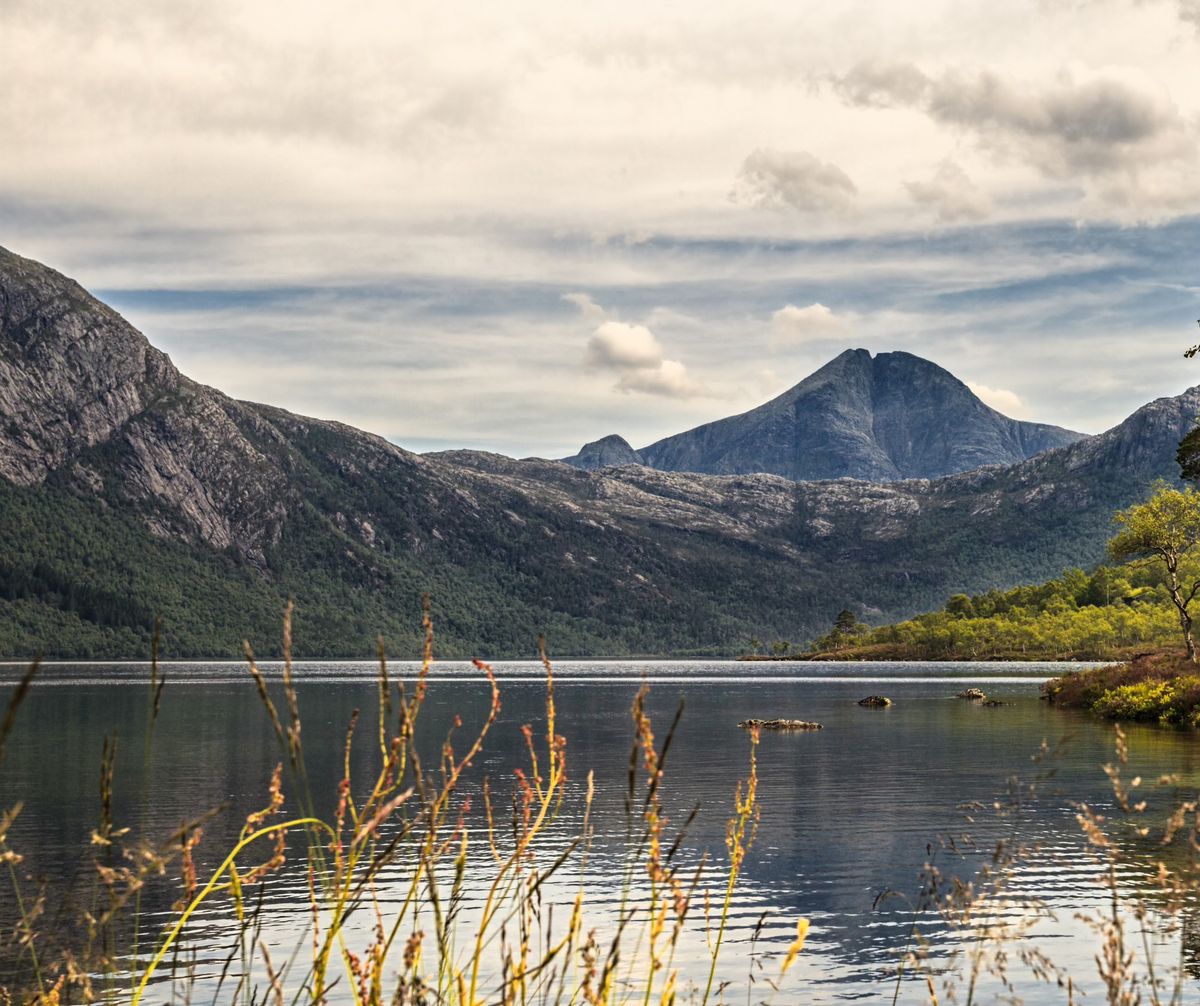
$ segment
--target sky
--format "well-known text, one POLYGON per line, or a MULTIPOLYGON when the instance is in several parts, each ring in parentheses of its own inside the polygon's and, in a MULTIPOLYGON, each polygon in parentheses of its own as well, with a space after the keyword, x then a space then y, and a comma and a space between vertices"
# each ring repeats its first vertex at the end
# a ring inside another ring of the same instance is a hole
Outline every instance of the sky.
POLYGON ((122 312, 189 375, 233 395, 367 428, 415 451, 465 447, 556 458, 611 432, 637 446, 769 400, 846 348, 914 352, 947 368, 1003 413, 1095 433, 1112 426, 1146 401, 1200 384, 1200 360, 1184 361, 1200 309, 1200 0, 1046 0, 911 2, 428 2, 311 3, 300 0, 3 0, 0 5, 0 245, 64 271, 122 312))

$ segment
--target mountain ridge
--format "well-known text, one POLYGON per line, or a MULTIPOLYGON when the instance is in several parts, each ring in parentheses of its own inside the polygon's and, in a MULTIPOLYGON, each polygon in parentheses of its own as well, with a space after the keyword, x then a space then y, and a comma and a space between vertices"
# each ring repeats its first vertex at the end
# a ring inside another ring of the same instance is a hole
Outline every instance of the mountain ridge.
POLYGON ((886 482, 912 477, 940 477, 988 464, 1015 464, 1045 450, 1079 441, 1084 435, 1063 428, 1011 419, 986 405, 959 379, 925 358, 901 351, 873 355, 863 349, 848 349, 788 390, 756 408, 661 439, 636 451, 614 434, 594 442, 564 462, 585 468, 638 462, 661 470, 719 474, 771 473, 802 481, 847 477, 886 482))
POLYGON ((54 270, 0 251, 0 643, 2 656, 146 657, 156 615, 163 616, 163 656, 236 658, 247 637, 264 656, 277 649, 279 618, 287 598, 295 599, 297 654, 312 657, 370 656, 381 632, 395 655, 420 653, 420 596, 432 592, 441 654, 528 657, 543 632, 556 655, 716 655, 742 652, 749 637, 803 639, 822 633, 843 606, 871 620, 892 620, 939 605, 948 595, 1043 578, 1100 559, 1114 509, 1142 496, 1152 479, 1174 474, 1174 447, 1200 413, 1200 388, 1150 403, 1109 432, 1011 466, 989 466, 935 480, 795 482, 774 474, 710 475, 661 471, 636 464, 587 472, 562 463, 461 451, 418 456, 370 433, 266 405, 238 401, 190 380, 121 317, 54 270))

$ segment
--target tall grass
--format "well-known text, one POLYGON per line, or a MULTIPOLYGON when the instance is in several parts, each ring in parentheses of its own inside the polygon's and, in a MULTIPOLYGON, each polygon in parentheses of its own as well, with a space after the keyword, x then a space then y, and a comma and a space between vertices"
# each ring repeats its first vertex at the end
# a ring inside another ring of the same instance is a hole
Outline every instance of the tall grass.
MULTIPOLYGON (((647 710, 647 685, 633 696, 621 876, 598 885, 593 861, 595 779, 569 765, 567 741, 558 732, 554 670, 543 649, 545 696, 541 721, 521 727, 522 763, 503 787, 479 769, 499 721, 503 695, 490 665, 476 661, 488 701, 476 723, 455 722, 439 743, 430 744, 427 709, 434 631, 427 612, 422 666, 411 685, 393 679, 381 644, 378 655, 377 706, 370 723, 356 710, 347 723, 336 792, 325 803, 312 792, 291 651, 291 607, 285 615, 282 680, 274 688, 247 646, 246 665, 280 754, 259 807, 245 817, 228 849, 207 850, 203 830, 226 808, 210 807, 163 836, 137 836, 114 812, 115 742, 106 740, 98 776, 99 814, 88 855, 93 878, 72 919, 48 919, 52 896, 26 873, 8 837, 22 805, 0 809, 0 850, 15 923, 0 939, 10 976, 0 988, 0 1005, 64 1006, 68 1003, 227 1003, 243 1006, 351 1003, 355 1006, 600 1006, 727 1002, 782 989, 805 946, 810 922, 799 918, 791 945, 770 955, 757 949, 762 920, 735 965, 746 980, 732 983, 724 960, 741 877, 759 822, 758 733, 748 732, 747 774, 730 797, 723 856, 684 856, 696 810, 674 825, 664 797, 681 707, 660 737, 647 710), (286 883, 293 906, 298 882, 308 899, 301 933, 281 943, 270 888, 286 883), (170 917, 144 914, 146 895, 155 885, 171 889, 170 917), (225 956, 213 964, 213 931, 227 939, 225 956), (615 900, 595 897, 599 886, 620 892, 615 900), (357 760, 365 750, 371 767, 364 777, 357 760)), ((1052 909, 1017 883, 1025 869, 1045 857, 1021 838, 1049 771, 1045 750, 1031 780, 1012 782, 1007 799, 968 812, 996 814, 1003 825, 990 855, 983 857, 966 834, 930 846, 908 949, 879 987, 879 1001, 980 1002, 986 994, 1016 1000, 1014 970, 1043 983, 1066 1006, 1079 1002, 1078 981, 1028 939, 1052 909), (928 932, 950 933, 952 953, 938 955, 928 932), (967 865, 966 880, 950 869, 954 860, 967 865)), ((1153 788, 1159 800, 1138 798, 1143 782, 1126 778, 1127 746, 1118 729, 1115 758, 1108 766, 1112 811, 1081 803, 1075 809, 1107 908, 1082 916, 1095 935, 1094 984, 1111 1006, 1182 1004, 1187 975, 1182 957, 1162 958, 1200 907, 1200 803, 1175 799, 1177 781, 1164 777, 1153 788)), ((153 655, 142 758, 151 762, 165 683, 153 655)), ((0 728, 0 770, 19 707, 35 679, 36 663, 13 691, 0 728)))
MULTIPOLYGON (((91 838, 95 881, 78 924, 65 940, 42 939, 45 894, 32 893, 5 835, 22 808, 11 807, 0 821, 0 847, 20 920, 11 943, 17 978, 0 992, 0 1002, 33 1002, 41 1006, 98 1000, 129 1003, 190 1001, 202 993, 216 1002, 294 1006, 301 1003, 406 1004, 673 1004, 682 994, 676 952, 689 926, 703 934, 711 960, 707 987, 692 997, 703 1005, 721 998, 714 981, 737 879, 758 812, 752 735, 748 781, 734 797, 718 912, 710 912, 709 864, 685 874, 678 864, 692 817, 673 830, 662 805, 665 771, 679 713, 660 743, 645 708, 646 687, 637 692, 631 711, 634 738, 626 798, 628 838, 620 905, 595 912, 589 902, 589 856, 592 844, 593 776, 568 774, 567 742, 557 731, 554 669, 542 650, 546 687, 543 722, 522 726, 525 755, 510 792, 500 793, 475 768, 501 711, 502 695, 491 666, 475 661, 491 697, 483 718, 469 729, 458 719, 427 762, 419 744, 433 658, 433 626, 426 611, 423 663, 412 685, 392 680, 380 645, 377 722, 367 731, 357 709, 347 725, 334 811, 323 817, 308 783, 300 703, 292 670, 290 605, 284 620, 281 704, 248 646, 245 661, 281 753, 262 807, 247 816, 235 841, 206 876, 197 865, 205 824, 221 807, 201 814, 158 841, 137 840, 112 814, 115 744, 106 740, 100 773, 101 818, 91 838), (287 952, 273 951, 263 933, 273 904, 263 893, 270 884, 300 871, 309 895, 307 933, 287 952), (235 935, 218 978, 198 979, 187 934, 201 920, 225 919, 235 935), (143 891, 158 877, 173 877, 177 895, 168 925, 150 933, 140 913, 143 891), (352 781, 352 750, 369 745, 374 766, 365 786, 352 781), (581 823, 569 841, 547 840, 568 809, 581 823), (551 891, 573 890, 568 911, 555 916, 551 891), (54 941, 60 948, 52 961, 41 950, 54 941)), ((154 659, 143 757, 149 759, 165 682, 154 659)), ((33 678, 32 670, 12 698, 0 737, 0 758, 19 705, 33 678)))

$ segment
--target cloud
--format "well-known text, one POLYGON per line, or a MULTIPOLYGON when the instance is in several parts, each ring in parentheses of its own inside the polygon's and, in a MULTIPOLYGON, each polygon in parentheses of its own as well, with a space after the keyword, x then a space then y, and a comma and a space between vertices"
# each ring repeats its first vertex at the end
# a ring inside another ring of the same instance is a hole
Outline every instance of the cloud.
POLYGON ((926 75, 914 65, 861 63, 833 81, 833 90, 848 104, 865 108, 919 108, 937 123, 972 134, 982 149, 1001 158, 1017 158, 1051 179, 1066 180, 1124 172, 1136 174, 1142 166, 1166 160, 1194 159, 1194 132, 1180 112, 1146 75, 1111 69, 1096 73, 1063 70, 1052 81, 1035 84, 1014 81, 990 70, 969 72, 952 70, 935 77, 926 75))
POLYGON ((945 160, 929 181, 904 182, 913 200, 918 206, 934 211, 939 221, 950 223, 985 219, 991 212, 990 200, 971 180, 961 166, 950 160, 945 160))
POLYGON ((730 198, 735 202, 772 210, 792 210, 808 213, 845 210, 852 204, 857 194, 857 188, 848 175, 835 164, 822 161, 806 151, 784 151, 759 148, 749 155, 743 163, 730 198))
MULTIPOLYGON (((665 358, 664 349, 652 331, 643 325, 607 320, 598 325, 588 340, 586 360, 591 369, 613 373, 618 377, 614 388, 623 392, 635 392, 677 398, 685 398, 706 395, 712 393, 691 378, 682 362, 665 358)), ((590 306, 596 306, 588 297, 590 306)))
POLYGON ((709 394, 709 392, 690 378, 684 365, 679 361, 663 359, 655 367, 628 370, 621 375, 617 385, 620 390, 628 392, 637 392, 679 398, 685 398, 709 394))
POLYGON ((563 293, 561 299, 575 305, 585 319, 598 322, 608 318, 608 312, 591 298, 587 293, 580 292, 563 293))
POLYGON ((594 367, 617 370, 651 368, 658 366, 663 361, 664 351, 654 334, 645 326, 615 321, 605 321, 597 327, 588 341, 588 363, 594 367))
POLYGON ((847 104, 863 107, 887 108, 920 104, 925 98, 931 86, 931 80, 914 65, 907 63, 883 63, 859 62, 846 75, 832 78, 833 89, 847 104))
POLYGON ((778 348, 821 340, 833 340, 849 337, 852 328, 848 320, 835 314, 831 309, 817 302, 802 308, 790 303, 772 314, 769 343, 772 348, 778 348))
POLYGON ((974 381, 965 381, 967 387, 986 404, 1007 416, 1020 418, 1027 414, 1026 406, 1019 396, 1011 390, 991 387, 974 381))

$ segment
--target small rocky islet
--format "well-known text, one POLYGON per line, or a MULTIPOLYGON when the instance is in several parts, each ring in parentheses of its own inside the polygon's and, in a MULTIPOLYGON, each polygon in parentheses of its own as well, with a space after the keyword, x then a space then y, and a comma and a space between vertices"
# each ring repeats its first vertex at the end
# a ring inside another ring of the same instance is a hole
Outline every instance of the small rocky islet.
POLYGON ((751 718, 737 723, 740 729, 755 729, 775 731, 810 731, 823 729, 823 725, 817 722, 792 719, 765 719, 751 718))
POLYGON ((871 708, 886 708, 893 704, 891 699, 885 696, 877 695, 871 695, 857 701, 857 704, 862 707, 871 708))

